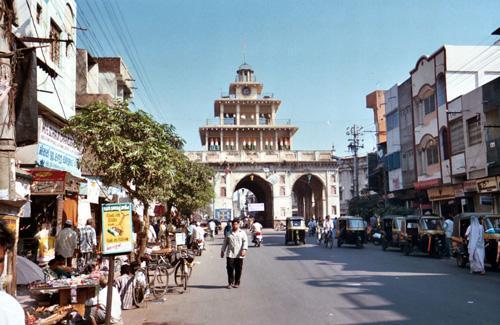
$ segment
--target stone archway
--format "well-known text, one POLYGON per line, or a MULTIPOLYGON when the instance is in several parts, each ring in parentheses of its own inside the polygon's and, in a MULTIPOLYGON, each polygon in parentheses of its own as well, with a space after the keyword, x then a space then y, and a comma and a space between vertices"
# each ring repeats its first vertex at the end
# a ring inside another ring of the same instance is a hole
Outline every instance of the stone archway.
POLYGON ((317 220, 324 217, 323 205, 324 193, 324 185, 319 177, 311 174, 307 174, 299 177, 295 182, 292 189, 298 215, 308 219, 312 218, 314 216, 317 220))
POLYGON ((242 178, 236 185, 234 189, 233 193, 239 190, 244 188, 248 190, 254 194, 256 198, 257 203, 264 203, 264 211, 256 212, 255 215, 255 220, 258 220, 265 227, 273 227, 273 221, 274 217, 273 212, 273 194, 272 185, 263 178, 259 176, 254 174, 250 174, 242 178))

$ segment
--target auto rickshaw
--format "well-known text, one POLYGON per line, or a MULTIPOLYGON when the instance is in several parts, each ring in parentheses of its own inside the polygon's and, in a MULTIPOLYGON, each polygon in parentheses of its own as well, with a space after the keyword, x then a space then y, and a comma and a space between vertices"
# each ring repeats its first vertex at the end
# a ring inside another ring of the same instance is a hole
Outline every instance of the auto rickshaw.
POLYGON ((356 245, 357 248, 362 248, 366 240, 366 230, 367 226, 365 221, 361 217, 351 216, 342 216, 337 219, 337 228, 336 232, 337 240, 337 247, 340 247, 344 244, 349 244, 356 245))
POLYGON ((410 215, 406 217, 406 234, 404 234, 401 243, 404 254, 408 256, 413 252, 419 252, 428 254, 430 256, 441 258, 444 254, 445 242, 446 244, 444 231, 442 227, 442 218, 438 216, 428 215, 422 216, 410 215))
POLYGON ((286 219, 285 240, 285 245, 288 245, 289 242, 294 242, 297 246, 301 243, 305 244, 307 228, 305 223, 305 219, 301 217, 290 217, 286 219))
POLYGON ((384 251, 389 247, 394 247, 402 249, 403 246, 401 245, 404 235, 406 231, 405 222, 405 217, 400 215, 389 215, 383 217, 381 221, 382 241, 382 248, 384 251))
POLYGON ((484 233, 483 237, 485 241, 485 262, 491 265, 493 269, 498 268, 499 263, 500 227, 500 215, 489 213, 476 213, 461 213, 454 217, 454 226, 452 238, 452 256, 455 257, 457 265, 460 267, 465 267, 469 261, 468 244, 465 234, 467 229, 470 224, 470 220, 472 216, 478 216, 484 228, 484 233))

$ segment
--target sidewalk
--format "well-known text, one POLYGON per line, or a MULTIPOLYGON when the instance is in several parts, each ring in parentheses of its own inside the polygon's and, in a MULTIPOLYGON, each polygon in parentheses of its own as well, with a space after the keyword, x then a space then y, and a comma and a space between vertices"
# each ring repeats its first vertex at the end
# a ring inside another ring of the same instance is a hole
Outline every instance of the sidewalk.
POLYGON ((146 307, 129 310, 123 310, 122 317, 125 324, 163 325, 196 324, 179 321, 182 316, 191 311, 197 313, 204 312, 202 306, 211 300, 210 295, 210 290, 203 290, 204 292, 198 292, 195 299, 191 292, 195 288, 199 289, 222 288, 226 280, 225 273, 225 265, 220 257, 221 234, 213 241, 208 241, 202 256, 195 257, 195 264, 191 278, 189 279, 188 290, 183 293, 175 287, 173 275, 169 276, 169 289, 167 294, 163 297, 162 301, 149 301, 146 307), (219 278, 218 285, 214 285, 209 281, 219 278), (216 258, 221 263, 214 263, 216 258), (193 308, 188 307, 192 304, 193 308))

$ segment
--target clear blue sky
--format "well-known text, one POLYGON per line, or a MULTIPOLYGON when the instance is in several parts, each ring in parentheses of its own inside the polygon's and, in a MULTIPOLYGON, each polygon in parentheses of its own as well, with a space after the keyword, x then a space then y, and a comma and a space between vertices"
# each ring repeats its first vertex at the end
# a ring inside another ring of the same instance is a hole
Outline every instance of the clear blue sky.
MULTIPOLYGON (((198 128, 213 116, 213 102, 234 78, 236 69, 242 62, 245 51, 246 61, 254 68, 257 79, 264 83, 264 91, 272 93, 283 101, 277 118, 289 118, 300 128, 294 139, 294 150, 317 149, 329 150, 334 142, 339 155, 348 155, 345 128, 354 123, 363 125, 366 130, 374 130, 372 111, 365 107, 365 95, 376 89, 386 89, 407 79, 420 55, 430 54, 444 44, 488 45, 499 39, 489 34, 500 26, 500 1, 388 1, 358 1, 226 0, 141 0, 79 0, 79 25, 92 30, 78 33, 78 46, 92 48, 97 55, 123 56, 138 80, 134 103, 154 115, 160 121, 175 124, 179 134, 187 141, 186 150, 201 150, 198 128), (129 31, 125 29, 123 22, 127 23, 129 31)), ((371 150, 375 143, 373 134, 365 134, 365 150, 371 150)))

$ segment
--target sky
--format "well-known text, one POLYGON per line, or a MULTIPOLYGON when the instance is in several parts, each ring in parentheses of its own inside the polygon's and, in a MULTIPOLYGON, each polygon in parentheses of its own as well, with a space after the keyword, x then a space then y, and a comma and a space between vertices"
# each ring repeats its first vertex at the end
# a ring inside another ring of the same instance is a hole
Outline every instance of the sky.
MULTIPOLYGON (((375 131, 373 111, 366 108, 365 96, 377 89, 387 89, 406 80, 421 55, 430 55, 444 44, 465 45, 490 45, 500 38, 489 34, 500 26, 500 1, 437 1, 313 0, 306 1, 278 0, 77 0, 78 10, 77 16, 78 26, 87 30, 78 32, 77 46, 89 49, 96 56, 122 56, 134 76, 136 88, 132 106, 150 112, 158 121, 173 124, 186 142, 185 150, 202 150, 198 128, 206 123, 206 119, 213 118, 213 103, 235 78, 237 68, 244 60, 253 67, 257 80, 264 83, 264 92, 272 93, 282 101, 277 119, 290 119, 299 129, 293 140, 293 150, 330 150, 333 143, 339 155, 348 155, 346 128, 354 124, 361 125, 365 131, 375 131)), ((363 151, 374 151, 375 133, 367 132, 363 134, 365 145, 363 151)))

